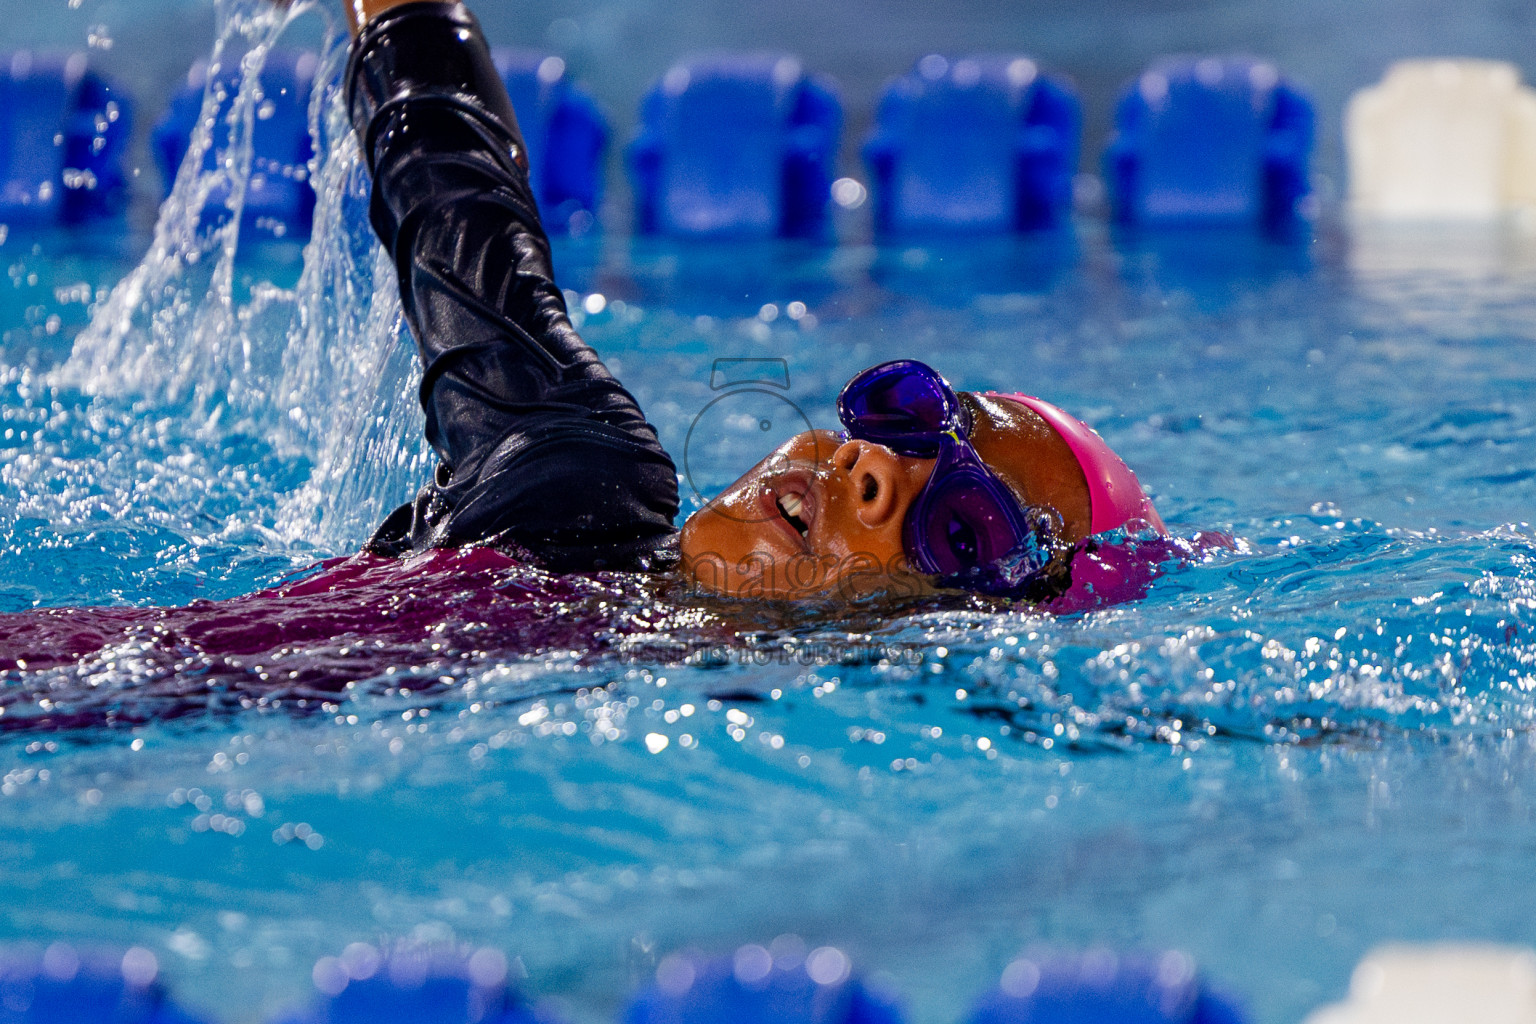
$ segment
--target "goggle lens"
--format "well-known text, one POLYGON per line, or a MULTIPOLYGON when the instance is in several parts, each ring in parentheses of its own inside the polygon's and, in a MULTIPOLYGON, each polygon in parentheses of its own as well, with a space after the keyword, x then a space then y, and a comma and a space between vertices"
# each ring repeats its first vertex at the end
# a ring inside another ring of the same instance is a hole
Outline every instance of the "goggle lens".
POLYGON ((919 361, 906 360, 877 365, 858 374, 846 385, 838 399, 839 416, 850 436, 883 445, 902 455, 938 458, 931 477, 910 508, 903 526, 903 545, 913 568, 967 589, 999 594, 1017 593, 1049 560, 1050 520, 1041 510, 1021 508, 1014 494, 981 462, 969 440, 969 421, 956 393, 936 371, 919 361))
POLYGON ((924 364, 906 360, 876 366, 857 375, 845 386, 838 402, 840 419, 853 436, 887 445, 906 454, 932 455, 936 450, 938 436, 961 425, 963 418, 957 398, 942 377, 924 364))
POLYGON ((1006 557, 1019 544, 1014 519, 996 500, 974 470, 964 468, 942 480, 920 499, 921 506, 909 520, 914 535, 906 545, 910 553, 928 563, 920 568, 932 574, 945 575, 963 573, 1006 557))

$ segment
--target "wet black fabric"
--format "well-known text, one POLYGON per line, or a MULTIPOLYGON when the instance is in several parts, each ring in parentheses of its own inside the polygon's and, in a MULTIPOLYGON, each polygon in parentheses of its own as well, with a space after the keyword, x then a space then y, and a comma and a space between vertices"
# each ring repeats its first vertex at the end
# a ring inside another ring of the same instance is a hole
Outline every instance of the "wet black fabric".
POLYGON ((384 521, 368 547, 383 554, 491 540, 562 571, 596 568, 655 568, 676 556, 677 471, 636 403, 574 330, 553 275, 549 247, 528 183, 523 139, 475 18, 461 5, 425 1, 393 8, 370 22, 352 48, 348 101, 373 181, 371 222, 396 263, 405 317, 421 357, 426 436, 440 460, 435 480, 384 521))

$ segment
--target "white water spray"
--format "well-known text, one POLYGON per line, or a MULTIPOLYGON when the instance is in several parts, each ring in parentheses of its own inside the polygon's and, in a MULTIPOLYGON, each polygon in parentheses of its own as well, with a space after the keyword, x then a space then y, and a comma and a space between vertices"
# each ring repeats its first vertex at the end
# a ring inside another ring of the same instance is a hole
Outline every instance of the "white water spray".
POLYGON ((249 433, 265 438, 286 458, 310 465, 307 480, 281 496, 268 524, 281 540, 337 553, 357 545, 393 504, 409 496, 429 465, 414 388, 414 353, 403 330, 393 269, 367 223, 368 181, 343 102, 348 37, 338 11, 303 1, 283 12, 265 0, 217 0, 217 31, 201 113, 169 199, 162 205, 149 253, 98 307, 54 381, 105 401, 132 398, 138 410, 185 417, 184 432, 201 436, 249 433), (326 18, 326 30, 308 118, 316 155, 306 170, 317 194, 313 231, 297 286, 288 290, 262 281, 238 296, 235 274, 241 251, 241 214, 252 173, 252 135, 263 99, 260 72, 286 26, 309 10, 326 18))

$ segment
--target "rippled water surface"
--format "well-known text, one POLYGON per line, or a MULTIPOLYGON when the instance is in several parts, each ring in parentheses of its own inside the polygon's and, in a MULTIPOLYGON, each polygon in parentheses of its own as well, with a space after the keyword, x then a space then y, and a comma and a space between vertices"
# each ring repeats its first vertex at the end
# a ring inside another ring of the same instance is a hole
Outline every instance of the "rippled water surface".
MULTIPOLYGON (((532 990, 561 997, 579 1020, 609 1020, 626 991, 681 945, 720 949, 793 932, 893 978, 921 1022, 950 1022, 1023 946, 1179 946, 1276 1024, 1341 995, 1354 960, 1385 939, 1532 939, 1536 769, 1533 344, 1536 340, 1536 241, 1503 231, 1322 228, 1290 244, 1222 234, 1114 237, 1089 218, 1071 236, 918 247, 671 246, 612 237, 561 243, 556 262, 585 334, 636 393, 686 473, 685 495, 727 483, 784 432, 832 423, 835 391, 853 371, 886 357, 922 356, 963 387, 1029 389, 1088 419, 1137 470, 1174 532, 1230 531, 1239 547, 1169 570, 1142 601, 1066 618, 984 604, 841 610, 701 605, 659 580, 545 577, 485 556, 398 564, 348 560, 379 517, 426 476, 408 349, 362 217, 360 178, 343 138, 318 172, 332 184, 313 248, 253 243, 200 216, 198 181, 183 182, 157 238, 8 234, 0 283, 0 627, 54 655, 0 670, 0 936, 148 944, 184 1000, 244 1024, 306 995, 312 961, 356 940, 402 937, 493 944, 522 959, 532 990), (750 360, 785 387, 721 387, 750 360)), ((229 30, 228 46, 260 49, 271 26, 229 30)))

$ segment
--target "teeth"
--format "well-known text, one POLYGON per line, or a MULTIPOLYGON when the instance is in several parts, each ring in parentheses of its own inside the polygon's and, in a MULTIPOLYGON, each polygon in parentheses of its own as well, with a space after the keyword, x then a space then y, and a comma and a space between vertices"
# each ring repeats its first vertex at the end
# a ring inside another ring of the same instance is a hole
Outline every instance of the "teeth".
POLYGON ((802 499, 798 495, 792 494, 786 494, 779 497, 779 504, 788 515, 798 517, 802 509, 803 505, 802 499))

